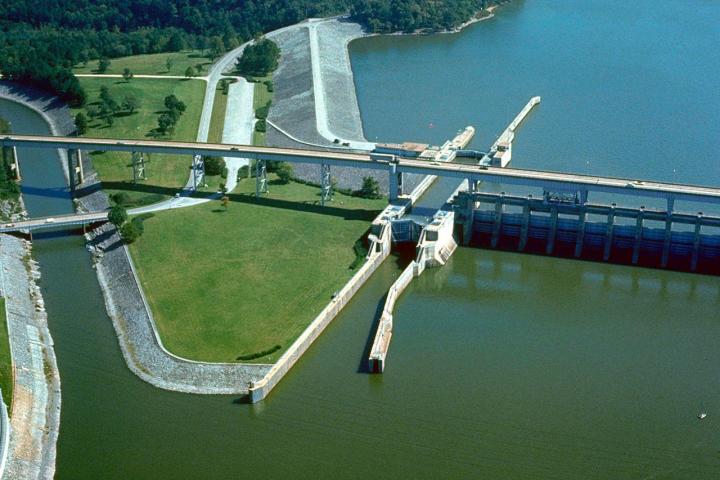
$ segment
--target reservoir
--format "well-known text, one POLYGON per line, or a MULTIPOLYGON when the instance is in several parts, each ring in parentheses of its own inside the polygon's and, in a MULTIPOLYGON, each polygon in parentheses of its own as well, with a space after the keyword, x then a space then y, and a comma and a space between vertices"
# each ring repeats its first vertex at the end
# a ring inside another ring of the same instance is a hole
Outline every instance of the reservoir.
MULTIPOLYGON (((395 328, 386 371, 382 376, 362 372, 382 297, 401 270, 398 259, 390 258, 263 403, 248 406, 226 396, 195 396, 161 391, 136 378, 125 366, 81 237, 37 237, 33 249, 43 271, 42 285, 61 376, 63 399, 57 466, 59 479, 300 478, 656 478, 709 479, 720 476, 720 318, 720 281, 711 277, 459 247, 446 267, 428 270, 412 283, 396 307, 395 328), (703 422, 695 417, 702 410, 710 414, 703 422)), ((512 166, 716 185, 720 183, 718 119, 720 64, 718 23, 720 7, 716 2, 523 1, 503 5, 494 19, 477 24, 456 35, 367 38, 351 43, 351 55, 367 139, 442 141, 467 124, 477 127, 474 148, 486 148, 532 95, 542 95, 543 101, 517 133, 512 166)), ((32 217, 67 212, 72 208, 57 158, 22 151, 25 201, 32 217)), ((0 101, 0 115, 11 120, 15 133, 47 133, 40 116, 13 104, 0 101)))

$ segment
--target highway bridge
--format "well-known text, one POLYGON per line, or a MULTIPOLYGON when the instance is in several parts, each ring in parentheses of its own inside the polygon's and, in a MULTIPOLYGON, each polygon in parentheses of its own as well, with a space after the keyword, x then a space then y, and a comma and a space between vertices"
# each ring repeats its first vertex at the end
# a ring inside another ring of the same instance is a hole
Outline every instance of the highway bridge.
MULTIPOLYGON (((389 160, 375 160, 367 153, 360 153, 222 144, 152 140, 122 140, 112 139, 14 135, 3 137, 0 141, 2 147, 61 149, 69 150, 68 162, 79 157, 73 153, 79 151, 121 151, 129 154, 156 153, 185 155, 192 159, 195 155, 248 158, 256 160, 259 166, 266 161, 278 161, 315 164, 327 170, 333 166, 352 167, 387 171, 390 178, 390 199, 397 199, 402 193, 402 175, 409 173, 468 179, 472 191, 479 182, 530 187, 563 194, 577 194, 578 202, 584 203, 590 193, 602 193, 664 199, 672 211, 675 200, 701 203, 720 204, 720 188, 628 179, 509 168, 496 168, 476 165, 445 164, 423 160, 394 157, 389 160)), ((70 164, 70 172, 76 168, 70 164)))

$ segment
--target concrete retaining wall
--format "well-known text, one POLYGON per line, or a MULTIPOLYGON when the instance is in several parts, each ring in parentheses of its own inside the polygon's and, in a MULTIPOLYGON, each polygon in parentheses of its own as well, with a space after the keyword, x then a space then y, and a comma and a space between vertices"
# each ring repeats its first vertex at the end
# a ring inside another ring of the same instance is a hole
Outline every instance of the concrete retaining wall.
POLYGON ((384 371, 385 361, 392 335, 394 306, 397 300, 411 282, 415 275, 416 267, 416 262, 412 261, 406 268, 389 289, 381 317, 368 360, 368 368, 371 373, 381 373, 384 371))
POLYGON ((371 244, 371 249, 368 260, 343 288, 338 294, 313 321, 310 325, 273 366, 267 374, 260 381, 251 383, 249 390, 250 399, 251 403, 256 403, 264 399, 318 337, 380 265, 390 255, 390 242, 389 227, 384 227, 380 237, 371 244), (382 248, 377 247, 378 241, 382 244, 382 248))

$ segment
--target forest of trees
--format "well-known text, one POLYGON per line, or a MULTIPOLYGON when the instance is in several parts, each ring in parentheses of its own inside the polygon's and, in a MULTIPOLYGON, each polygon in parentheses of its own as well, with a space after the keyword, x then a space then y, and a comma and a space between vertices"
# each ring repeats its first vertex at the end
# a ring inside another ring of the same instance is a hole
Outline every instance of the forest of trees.
POLYGON ((383 33, 395 32, 434 31, 451 29, 473 17, 478 11, 498 2, 491 0, 447 0, 433 1, 411 0, 358 0, 351 2, 350 9, 353 18, 360 23, 364 24, 370 32, 383 33))
POLYGON ((37 0, 4 0, 0 5, 0 72, 6 78, 34 85, 56 93, 71 104, 82 104, 85 100, 85 94, 70 70, 72 66, 92 59, 151 53, 177 51, 187 48, 204 49, 218 54, 260 34, 308 18, 350 12, 372 31, 383 32, 396 30, 439 29, 451 27, 467 19, 487 2, 482 0, 438 0, 431 2, 415 0, 105 0, 68 0, 61 2, 43 1, 40 9, 37 0))

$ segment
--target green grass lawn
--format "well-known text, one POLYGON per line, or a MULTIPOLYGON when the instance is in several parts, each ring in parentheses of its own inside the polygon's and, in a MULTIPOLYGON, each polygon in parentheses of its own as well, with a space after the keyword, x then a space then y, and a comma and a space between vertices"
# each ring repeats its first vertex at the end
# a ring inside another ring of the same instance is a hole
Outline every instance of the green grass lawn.
POLYGON ((13 389, 12 362, 8 334, 8 329, 6 321, 5 302, 3 298, 0 298, 0 387, 2 390, 2 397, 9 409, 11 408, 13 389))
MULTIPOLYGON (((124 57, 110 59, 111 63, 105 74, 122 74, 125 67, 129 68, 133 74, 166 75, 173 75, 184 76, 188 65, 194 69, 199 63, 203 66, 200 75, 206 75, 208 67, 212 62, 199 51, 189 50, 180 52, 149 54, 124 57), (171 59, 172 64, 170 70, 167 69, 167 58, 171 59)), ((73 68, 73 73, 86 74, 90 74, 97 73, 98 60, 88 61, 86 66, 79 65, 73 68)))
MULTIPOLYGON (((117 114, 113 125, 109 128, 103 120, 92 120, 85 136, 92 137, 143 139, 151 138, 151 133, 157 126, 158 117, 165 109, 163 102, 167 95, 174 94, 187 105, 187 109, 180 119, 173 134, 162 138, 172 140, 196 140, 205 89, 205 82, 197 80, 155 79, 134 79, 128 82, 116 79, 98 78, 80 78, 80 82, 87 93, 88 101, 84 111, 87 116, 87 110, 97 103, 101 86, 107 86, 118 103, 122 102, 124 96, 131 94, 139 100, 140 107, 131 115, 124 112, 117 114)), ((132 184, 131 155, 123 152, 95 152, 93 156, 93 163, 108 193, 122 190, 128 192, 137 205, 153 203, 172 195, 179 188, 185 185, 189 175, 190 157, 154 154, 150 156, 146 168, 147 180, 132 184)))
MULTIPOLYGON (((272 92, 269 92, 267 86, 263 82, 267 80, 272 80, 272 76, 266 76, 268 77, 257 78, 254 88, 253 109, 256 110, 260 107, 265 105, 272 100, 272 92)), ((264 146, 266 145, 266 133, 253 130, 253 145, 264 146)))
POLYGON ((224 94, 219 83, 217 89, 216 89, 210 126, 208 136, 208 143, 222 143, 223 130, 224 126, 224 121, 227 107, 228 95, 224 94))
POLYGON ((354 242, 365 234, 372 220, 386 204, 386 200, 369 200, 339 195, 326 207, 319 206, 319 189, 293 182, 287 185, 270 184, 270 195, 259 200, 254 199, 255 182, 247 179, 241 181, 226 212, 218 200, 190 208, 160 212, 145 221, 145 233, 130 249, 165 346, 175 354, 195 360, 233 362, 238 356, 263 351, 279 343, 281 350, 253 361, 261 363, 274 363, 355 272, 349 268, 355 259, 354 242))

